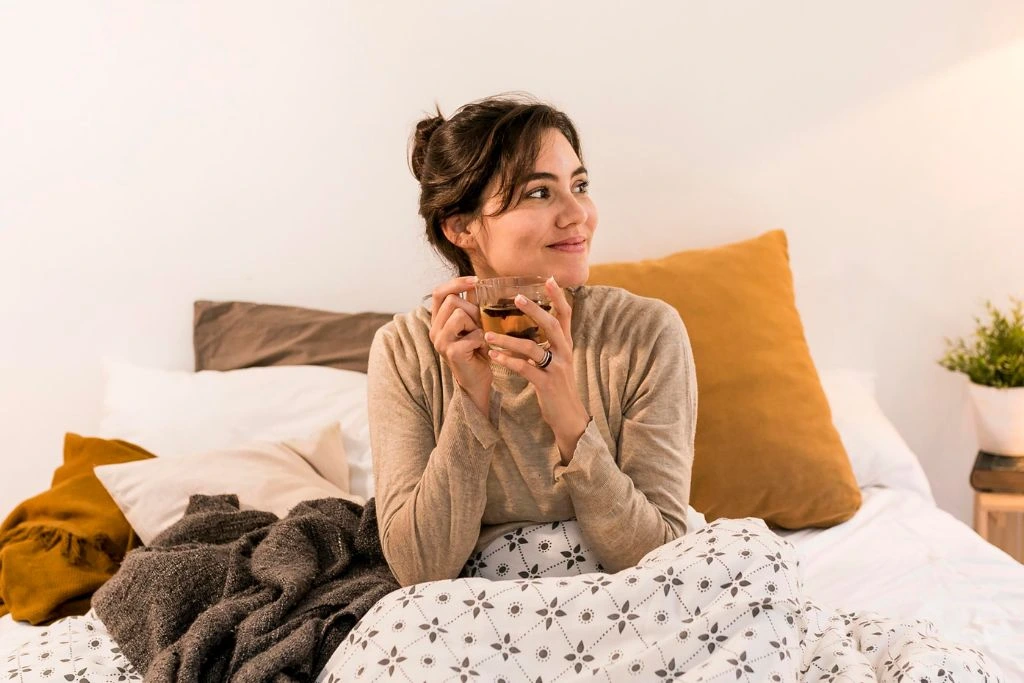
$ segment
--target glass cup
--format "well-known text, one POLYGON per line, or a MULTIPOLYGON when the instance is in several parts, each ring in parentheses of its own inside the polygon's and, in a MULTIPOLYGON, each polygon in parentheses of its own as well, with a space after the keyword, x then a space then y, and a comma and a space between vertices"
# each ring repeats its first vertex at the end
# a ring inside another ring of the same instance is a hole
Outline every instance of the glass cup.
MULTIPOLYGON (((545 333, 536 322, 517 307, 514 301, 516 295, 521 294, 536 303, 549 313, 553 305, 544 285, 548 278, 544 276, 514 276, 482 279, 475 286, 476 301, 480 309, 482 329, 486 332, 491 332, 534 341, 542 348, 548 348, 549 342, 545 333)), ((490 348, 501 351, 512 352, 495 344, 489 344, 490 348)))

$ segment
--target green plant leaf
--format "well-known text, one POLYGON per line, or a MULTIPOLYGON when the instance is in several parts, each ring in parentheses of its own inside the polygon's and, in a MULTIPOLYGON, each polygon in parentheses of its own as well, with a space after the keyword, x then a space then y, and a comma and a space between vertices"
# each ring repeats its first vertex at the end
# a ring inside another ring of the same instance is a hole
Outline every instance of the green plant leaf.
POLYGON ((992 387, 1011 388, 1024 386, 1024 301, 1010 297, 1011 307, 1006 315, 986 300, 987 321, 975 317, 976 326, 973 337, 968 339, 945 340, 947 347, 945 354, 938 362, 943 367, 949 370, 966 374, 973 383, 992 387))

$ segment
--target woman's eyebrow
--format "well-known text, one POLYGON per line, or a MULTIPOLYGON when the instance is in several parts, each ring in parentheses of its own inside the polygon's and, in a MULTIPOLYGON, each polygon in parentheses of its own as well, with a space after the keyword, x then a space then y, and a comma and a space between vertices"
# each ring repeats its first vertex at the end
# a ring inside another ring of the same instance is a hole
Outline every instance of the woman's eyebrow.
MULTIPOLYGON (((558 176, 554 174, 545 172, 535 172, 528 175, 524 178, 523 182, 528 182, 539 179, 554 180, 558 180, 558 176)), ((571 174, 570 178, 583 174, 588 174, 587 169, 581 165, 571 174)))

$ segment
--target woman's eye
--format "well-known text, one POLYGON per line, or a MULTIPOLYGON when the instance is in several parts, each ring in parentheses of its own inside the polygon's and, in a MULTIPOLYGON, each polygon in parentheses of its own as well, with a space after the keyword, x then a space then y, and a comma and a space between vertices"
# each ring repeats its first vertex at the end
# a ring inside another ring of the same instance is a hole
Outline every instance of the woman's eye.
MULTIPOLYGON (((540 199, 545 199, 550 197, 550 191, 545 187, 539 187, 524 193, 524 197, 540 199)), ((583 194, 589 192, 589 181, 580 181, 574 188, 577 193, 583 194)))

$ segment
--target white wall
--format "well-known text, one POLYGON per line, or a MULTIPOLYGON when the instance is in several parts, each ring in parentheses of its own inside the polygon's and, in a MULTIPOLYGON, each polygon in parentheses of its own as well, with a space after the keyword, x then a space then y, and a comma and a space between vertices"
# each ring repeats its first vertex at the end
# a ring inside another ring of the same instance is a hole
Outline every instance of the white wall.
POLYGON ((234 298, 349 310, 407 308, 442 275, 420 235, 416 187, 404 160, 407 137, 415 121, 438 100, 446 113, 468 100, 506 90, 527 90, 568 110, 580 127, 601 217, 594 261, 657 256, 682 248, 724 243, 780 226, 788 231, 801 310, 818 365, 843 365, 877 370, 882 404, 922 460, 941 506, 968 520, 974 442, 962 380, 937 368, 943 337, 967 333, 984 300, 1024 294, 1024 91, 1024 5, 1016 1, 936 0, 840 2, 618 3, 404 2, 123 2, 10 2, 0 4, 0 512, 47 485, 66 430, 88 434, 97 428, 104 353, 159 367, 191 368, 191 302, 197 298, 234 298))

